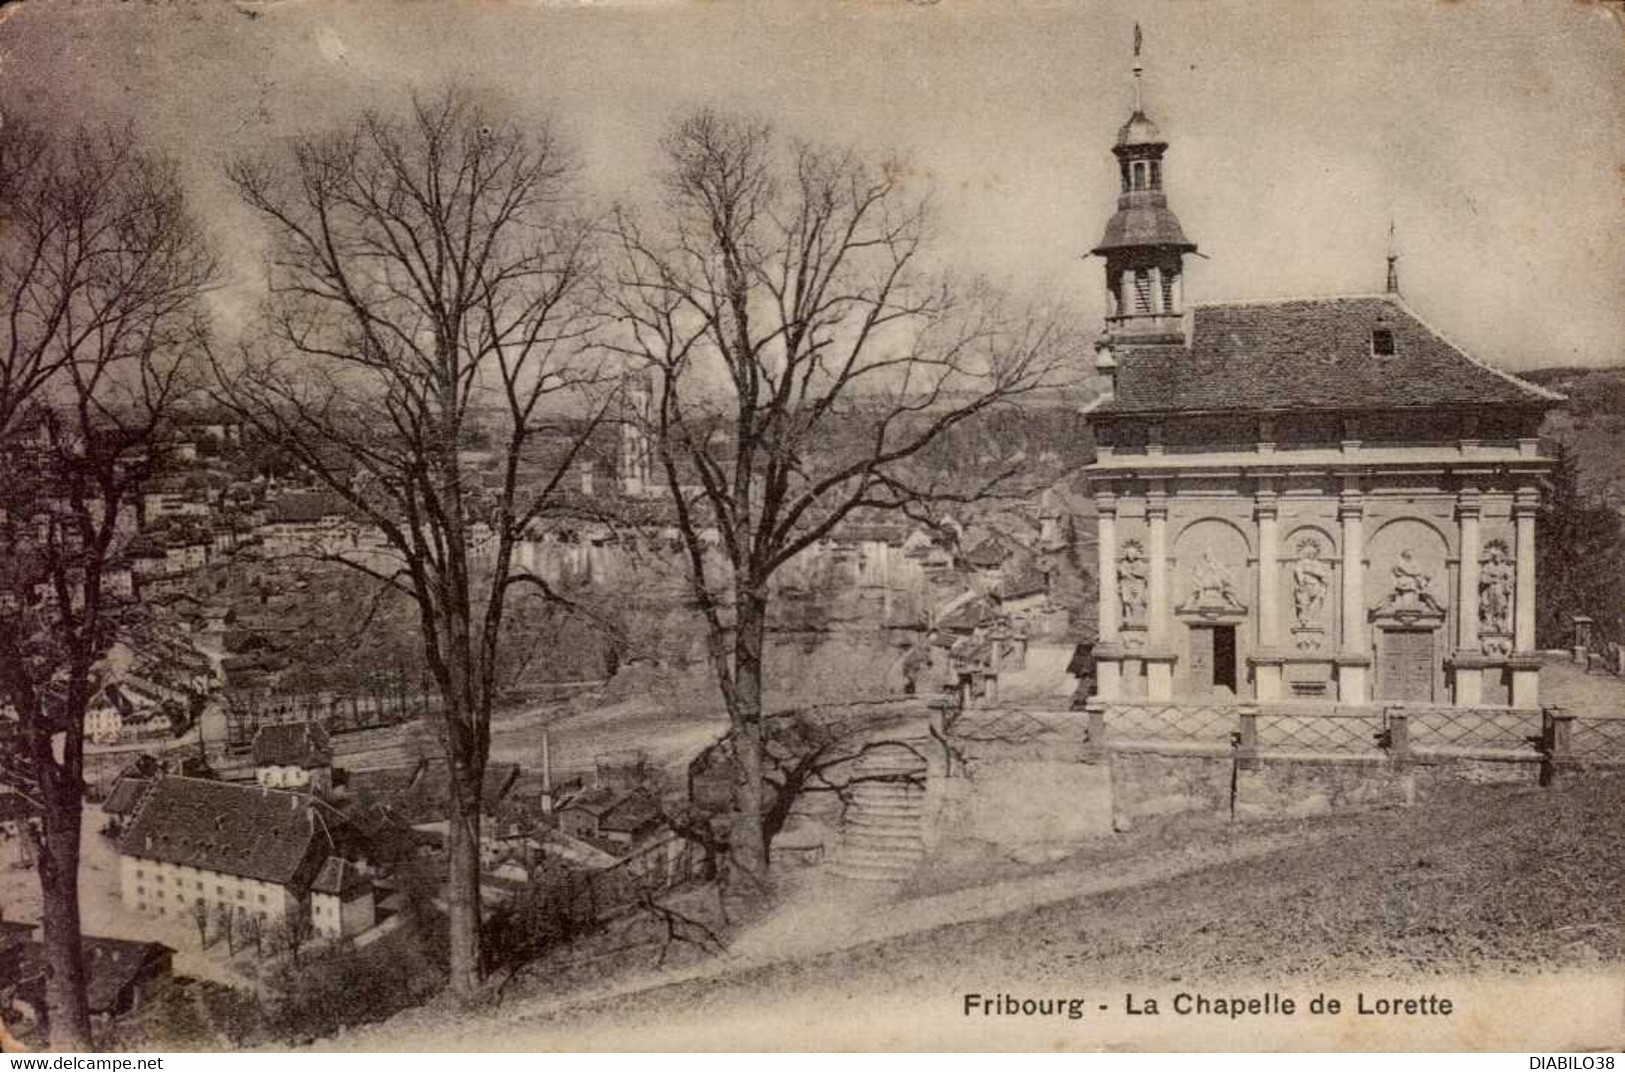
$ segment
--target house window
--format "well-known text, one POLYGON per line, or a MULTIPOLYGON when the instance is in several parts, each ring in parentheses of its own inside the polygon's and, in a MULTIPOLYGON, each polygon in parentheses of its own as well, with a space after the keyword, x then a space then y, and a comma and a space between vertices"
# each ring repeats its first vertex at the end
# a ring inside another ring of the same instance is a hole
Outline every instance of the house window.
POLYGON ((1133 189, 1138 191, 1146 189, 1146 163, 1143 161, 1136 161, 1133 166, 1133 189))
POLYGON ((136 889, 138 896, 145 896, 145 891, 144 886, 138 885, 136 889))
POLYGON ((225 891, 223 885, 216 885, 216 892, 218 897, 224 897, 225 891))
POLYGON ((1150 171, 1150 188, 1154 190, 1161 188, 1161 179, 1160 162, 1154 160, 1149 163, 1150 171))
POLYGON ((260 904, 265 904, 267 900, 267 896, 263 893, 258 894, 258 900, 260 904))
POLYGON ((241 901, 245 899, 245 892, 240 889, 237 892, 237 899, 241 901))
POLYGON ((1383 328, 1373 330, 1371 338, 1372 355, 1383 357, 1393 357, 1396 351, 1394 335, 1391 330, 1383 328))

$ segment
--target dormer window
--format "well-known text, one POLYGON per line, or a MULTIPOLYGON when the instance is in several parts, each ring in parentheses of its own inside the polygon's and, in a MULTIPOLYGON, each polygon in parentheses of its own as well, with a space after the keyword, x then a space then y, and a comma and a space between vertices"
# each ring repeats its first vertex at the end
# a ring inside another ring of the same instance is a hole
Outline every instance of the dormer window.
POLYGON ((1371 338, 1371 350, 1373 355, 1379 357, 1393 357, 1396 352, 1396 345, 1392 330, 1385 328, 1377 328, 1372 331, 1371 338))
POLYGON ((1138 191, 1147 189, 1147 161, 1135 161, 1133 165, 1132 178, 1132 189, 1138 191))

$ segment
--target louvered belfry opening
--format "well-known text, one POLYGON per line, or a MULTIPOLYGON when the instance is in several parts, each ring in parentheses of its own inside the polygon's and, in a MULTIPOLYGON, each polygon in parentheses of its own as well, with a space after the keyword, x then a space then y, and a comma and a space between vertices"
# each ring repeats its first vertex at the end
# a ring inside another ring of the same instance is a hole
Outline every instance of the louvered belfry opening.
POLYGON ((1127 342, 1171 342, 1183 337, 1183 257, 1197 248, 1184 234, 1164 191, 1164 157, 1169 145, 1138 103, 1135 110, 1119 131, 1114 151, 1122 184, 1115 211, 1092 253, 1105 259, 1107 330, 1116 340, 1127 342))

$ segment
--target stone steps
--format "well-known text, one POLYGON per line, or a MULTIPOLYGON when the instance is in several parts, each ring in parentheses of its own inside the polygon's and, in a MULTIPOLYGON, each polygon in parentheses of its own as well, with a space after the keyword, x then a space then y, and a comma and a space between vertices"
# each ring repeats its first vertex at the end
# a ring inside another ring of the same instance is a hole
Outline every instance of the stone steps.
POLYGON ((869 757, 857 766, 861 777, 896 776, 894 780, 861 782, 851 787, 840 844, 829 867, 835 875, 858 882, 894 885, 906 880, 924 858, 925 786, 912 778, 924 777, 919 763, 910 759, 869 757))

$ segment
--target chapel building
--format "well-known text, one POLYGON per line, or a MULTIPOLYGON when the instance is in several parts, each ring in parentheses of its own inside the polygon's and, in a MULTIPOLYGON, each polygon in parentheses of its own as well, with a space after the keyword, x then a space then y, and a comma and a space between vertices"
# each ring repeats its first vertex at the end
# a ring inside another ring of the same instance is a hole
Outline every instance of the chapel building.
POLYGON ((1538 707, 1535 631, 1535 518, 1549 461, 1539 454, 1539 424, 1561 397, 1477 361, 1411 310, 1400 295, 1393 256, 1383 294, 1184 305, 1184 259, 1197 251, 1167 204, 1167 141, 1138 104, 1112 147, 1122 176, 1118 205, 1093 253, 1104 259, 1107 317, 1096 357, 1105 393, 1088 411, 1099 449, 1087 473, 1099 515, 1097 694, 1100 700, 1538 707))

